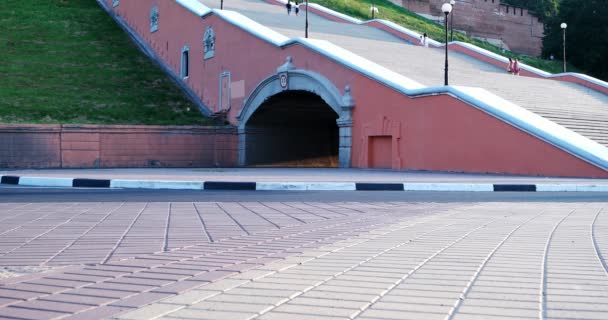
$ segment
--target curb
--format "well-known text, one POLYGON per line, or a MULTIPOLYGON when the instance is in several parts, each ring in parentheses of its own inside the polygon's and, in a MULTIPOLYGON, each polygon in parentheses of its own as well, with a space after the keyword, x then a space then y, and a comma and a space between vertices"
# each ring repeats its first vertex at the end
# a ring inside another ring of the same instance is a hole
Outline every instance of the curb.
POLYGON ((150 180, 100 179, 68 178, 0 176, 0 184, 40 187, 91 188, 134 189, 161 189, 184 190, 206 190, 273 191, 446 191, 469 192, 608 192, 608 184, 500 184, 478 183, 366 183, 344 182, 233 182, 211 181, 172 181, 150 180))

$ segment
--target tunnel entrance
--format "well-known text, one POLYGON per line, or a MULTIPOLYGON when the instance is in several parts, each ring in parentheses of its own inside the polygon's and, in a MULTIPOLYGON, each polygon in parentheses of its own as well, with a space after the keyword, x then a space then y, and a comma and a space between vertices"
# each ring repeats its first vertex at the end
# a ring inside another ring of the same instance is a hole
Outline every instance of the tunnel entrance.
POLYGON ((319 95, 303 90, 289 90, 275 94, 263 102, 251 116, 245 126, 245 166, 302 167, 338 167, 339 137, 339 130, 336 122, 338 115, 319 95))

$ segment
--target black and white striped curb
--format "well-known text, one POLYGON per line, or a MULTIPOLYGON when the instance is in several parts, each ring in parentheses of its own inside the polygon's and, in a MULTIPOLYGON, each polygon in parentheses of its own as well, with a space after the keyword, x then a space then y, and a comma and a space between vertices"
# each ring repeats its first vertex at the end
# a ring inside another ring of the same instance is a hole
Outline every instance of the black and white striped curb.
POLYGON ((41 187, 113 188, 122 189, 163 189, 186 190, 223 190, 278 191, 450 191, 473 192, 602 192, 608 192, 608 184, 567 184, 561 183, 547 184, 500 184, 478 183, 365 183, 343 182, 233 182, 211 181, 177 181, 143 180, 105 179, 69 178, 39 177, 0 176, 0 184, 41 187))

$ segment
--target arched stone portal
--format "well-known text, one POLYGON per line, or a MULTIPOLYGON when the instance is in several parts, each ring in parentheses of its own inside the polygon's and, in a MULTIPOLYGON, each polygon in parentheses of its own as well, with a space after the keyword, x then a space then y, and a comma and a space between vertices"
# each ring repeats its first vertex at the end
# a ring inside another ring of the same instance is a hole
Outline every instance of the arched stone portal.
POLYGON ((246 135, 245 155, 246 165, 270 165, 287 166, 338 167, 338 149, 339 135, 336 120, 338 116, 320 97, 313 93, 297 90, 287 90, 271 97, 264 102, 249 119, 245 127, 246 135))
POLYGON ((348 86, 344 95, 328 80, 319 74, 304 70, 295 70, 289 57, 286 62, 277 72, 260 83, 247 99, 242 110, 237 117, 239 121, 239 165, 323 166, 332 167, 350 167, 351 134, 353 101, 348 86))

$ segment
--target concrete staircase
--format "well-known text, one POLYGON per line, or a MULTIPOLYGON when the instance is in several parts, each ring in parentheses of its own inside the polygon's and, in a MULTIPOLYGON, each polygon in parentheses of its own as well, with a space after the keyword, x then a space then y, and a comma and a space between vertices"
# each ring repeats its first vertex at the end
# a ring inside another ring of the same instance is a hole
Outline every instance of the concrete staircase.
MULTIPOLYGON (((555 122, 601 144, 608 147, 608 96, 579 85, 565 82, 528 77, 514 76, 506 73, 506 69, 501 69, 462 54, 451 51, 449 63, 450 77, 450 85, 478 87, 483 88, 526 109, 555 122)), ((352 52, 427 86, 443 85, 444 51, 440 49, 426 48, 409 44, 383 31, 370 27, 352 24, 334 22, 315 14, 309 13, 309 38, 327 40, 352 52)), ((256 0, 231 0, 224 3, 224 9, 237 11, 255 21, 289 37, 304 37, 304 10, 297 17, 293 13, 289 17, 283 7, 256 0)), ((219 1, 198 0, 213 9, 219 6, 219 1)))

